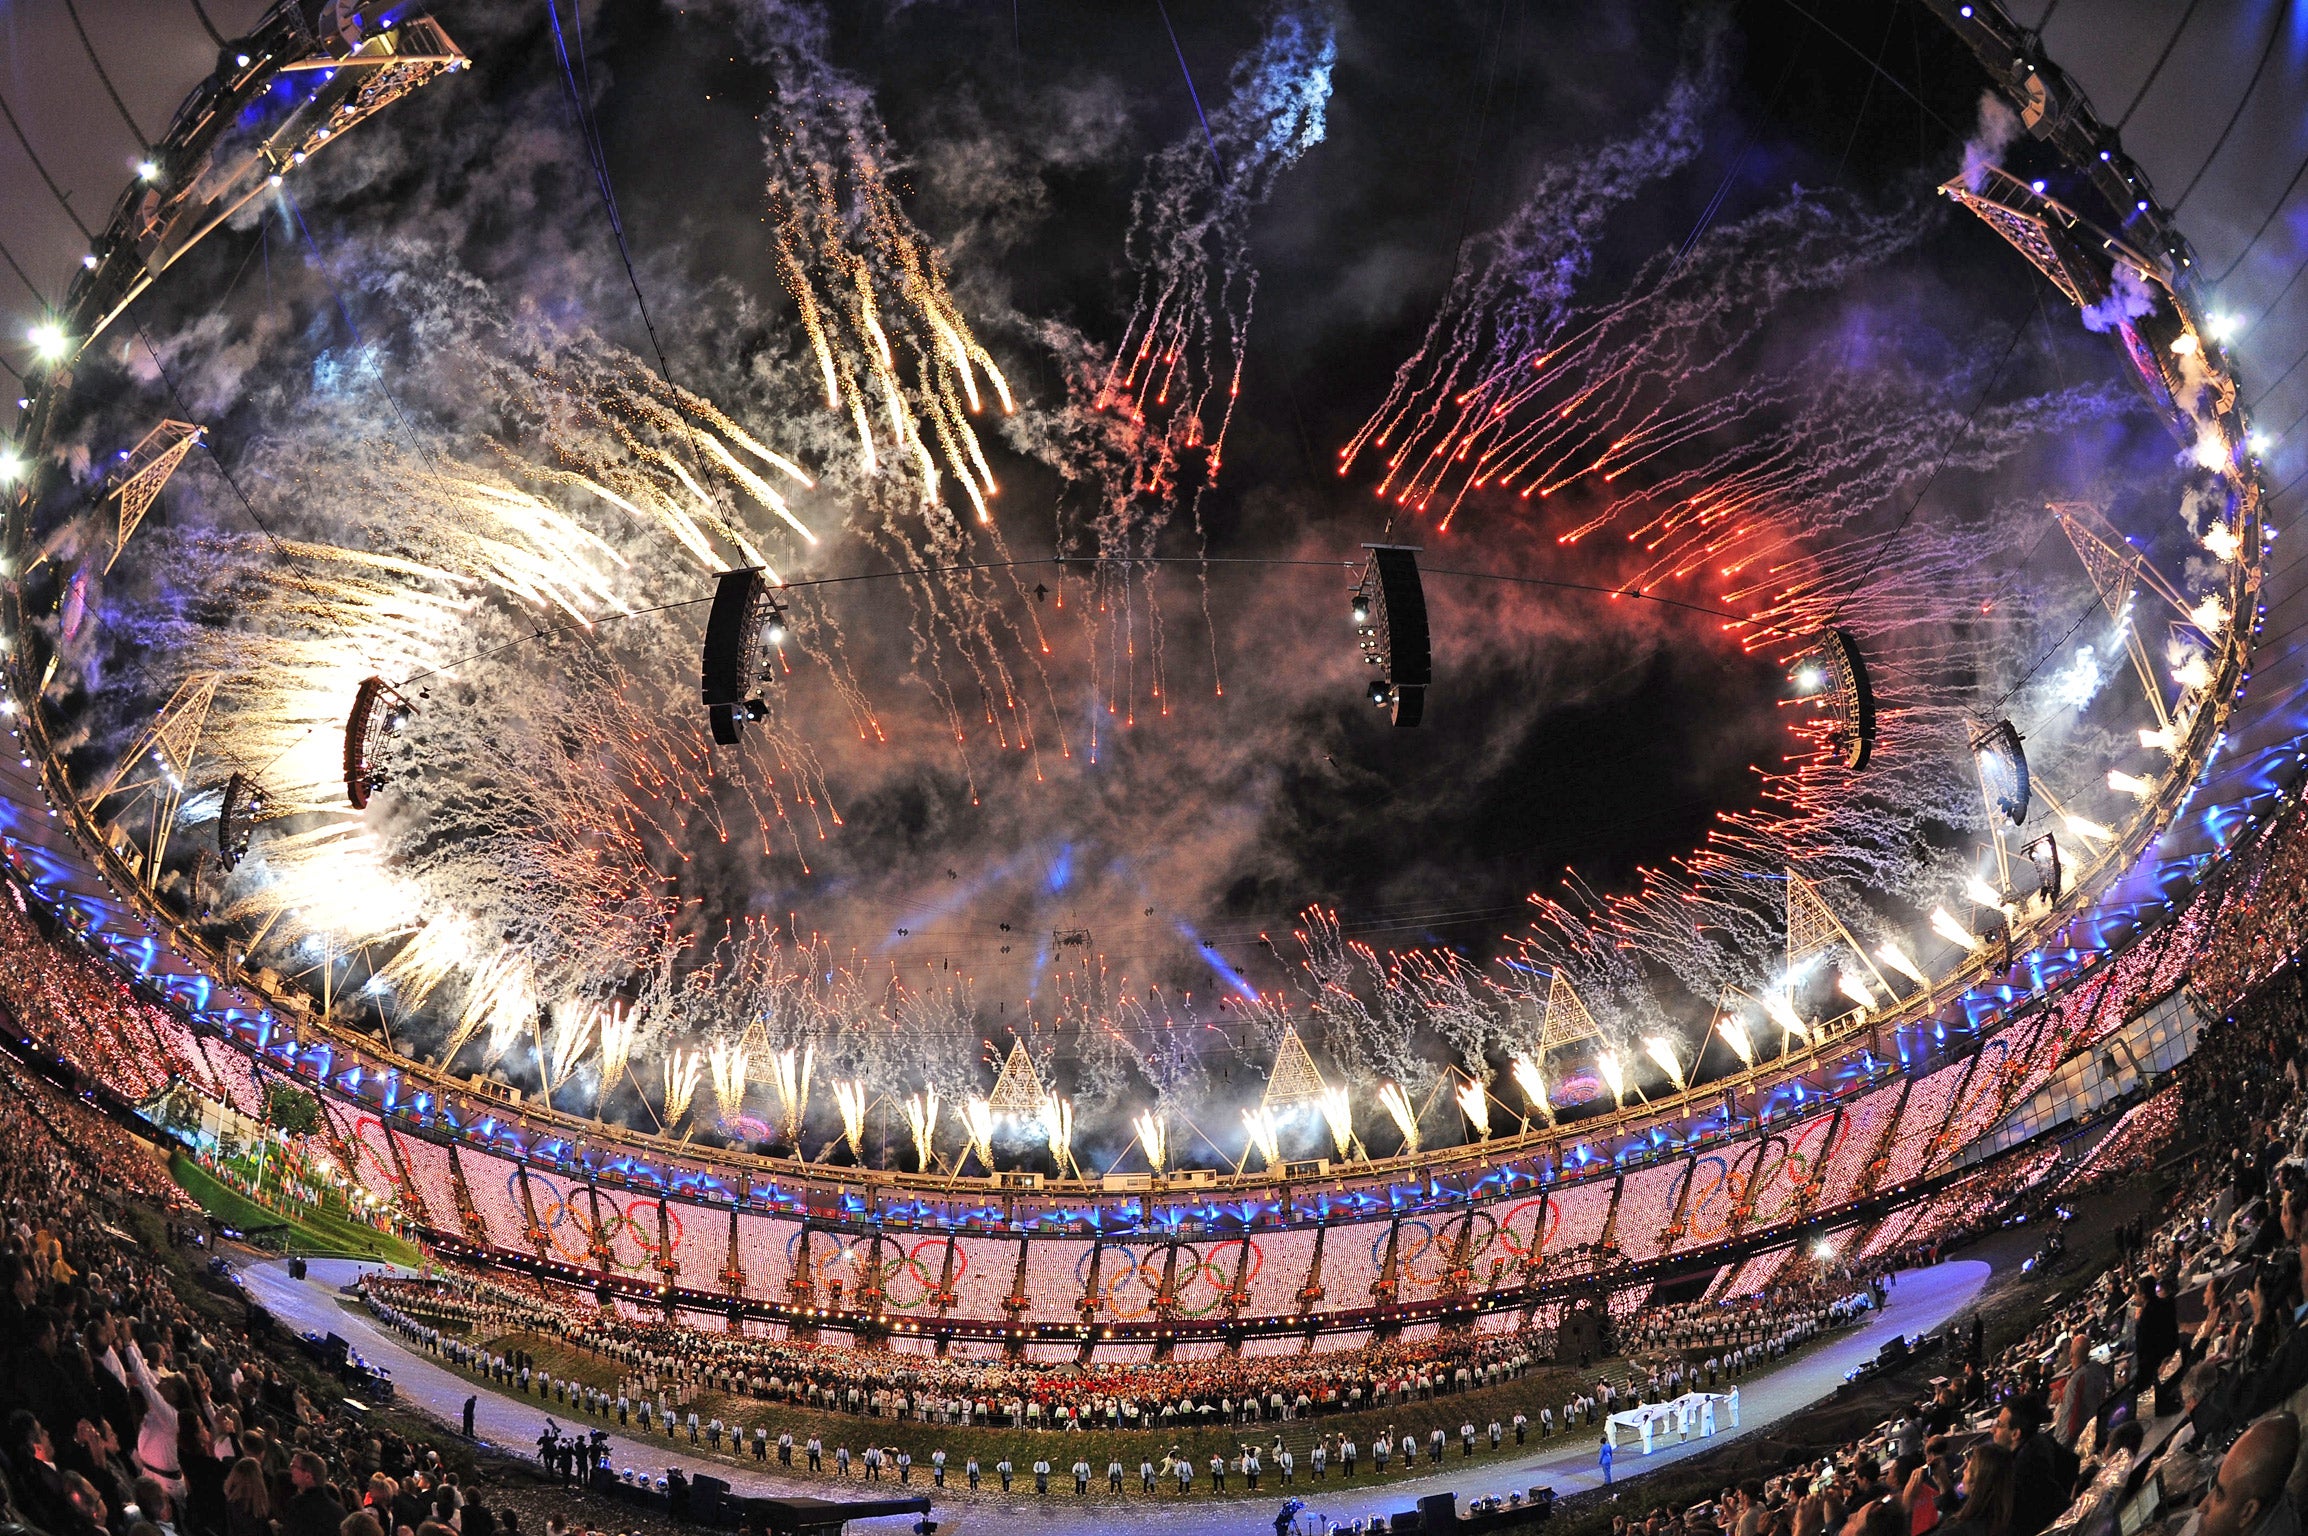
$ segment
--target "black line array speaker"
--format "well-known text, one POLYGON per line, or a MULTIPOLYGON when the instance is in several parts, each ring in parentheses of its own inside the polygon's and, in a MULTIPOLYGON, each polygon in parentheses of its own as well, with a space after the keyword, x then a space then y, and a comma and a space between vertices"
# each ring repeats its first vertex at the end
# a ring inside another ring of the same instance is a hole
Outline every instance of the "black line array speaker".
POLYGON ((713 742, 724 745, 737 744, 743 721, 765 590, 765 577, 757 568, 720 572, 709 614, 701 658, 701 694, 710 714, 713 742))
POLYGON ((1422 721, 1425 694, 1432 680, 1432 652, 1427 610, 1414 546, 1371 545, 1370 550, 1377 591, 1376 637, 1387 683, 1392 687, 1392 724, 1404 728, 1417 726, 1422 721))

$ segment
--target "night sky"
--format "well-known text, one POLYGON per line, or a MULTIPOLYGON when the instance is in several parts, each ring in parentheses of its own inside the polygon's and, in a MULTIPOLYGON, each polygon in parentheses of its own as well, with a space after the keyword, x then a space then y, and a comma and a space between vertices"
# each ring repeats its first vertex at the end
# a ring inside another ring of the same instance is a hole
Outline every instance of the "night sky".
MULTIPOLYGON (((1621 538, 1557 543, 1596 495, 1583 485, 1546 504, 1477 493, 1446 530, 1373 497, 1374 472, 1335 466, 1462 272, 1548 170, 1631 131, 1689 60, 1695 12, 1669 8, 1341 4, 1324 134, 1248 217, 1257 297, 1222 475, 1158 540, 1164 556, 1333 564, 1166 564, 1132 636, 1169 678, 1169 708, 1091 687, 1078 582, 1034 570, 1002 600, 1021 625, 1036 581, 1050 583, 1057 651, 1034 686, 1066 755, 999 753, 976 728, 956 747, 896 582, 830 587, 823 601, 888 738, 862 743, 833 690, 806 672, 784 686, 844 824, 822 841, 732 840, 694 819, 658 853, 696 944, 751 916, 827 935, 836 954, 975 975, 989 1025, 1052 1010, 1053 931, 1087 927, 1113 978, 1207 994, 1230 974, 1269 990, 1284 974, 1260 942, 1318 903, 1381 949, 1444 944, 1488 960, 1567 870, 1608 891, 1696 847, 1719 812, 1753 809, 1762 772, 1796 751, 1783 669, 1725 636, 1707 574, 1655 588, 1666 604, 1442 572, 1619 588, 1644 562, 1621 538), (1423 544, 1437 668, 1423 728, 1396 731, 1362 698, 1344 564, 1377 539, 1423 544)), ((585 71, 633 266, 628 282, 540 5, 437 8, 477 67, 400 105, 304 169, 287 208, 244 217, 170 277, 140 318, 181 393, 287 536, 344 537, 331 457, 408 430, 468 458, 530 426, 472 384, 489 339, 439 340, 465 314, 536 316, 660 368, 817 470, 838 438, 796 379, 808 358, 768 233, 761 134, 777 121, 778 75, 728 6, 609 0, 583 13, 585 71), (389 383, 370 391, 338 370, 372 346, 389 383)), ((1609 303, 1649 259, 1808 194, 1914 231, 1899 249, 1763 315, 1742 367, 1793 378, 1834 369, 1943 382, 1958 411, 2105 384, 2099 418, 1979 471, 1921 452, 1850 533, 1879 538, 1907 521, 1982 529, 1980 544, 2062 626, 2090 596, 2064 547, 2010 531, 2056 495, 2108 495, 2154 539, 2171 538, 2171 443, 2120 386, 2117 357, 1994 234, 1933 196, 1976 129, 1981 82, 1964 52, 1915 4, 1837 7, 1832 31, 1784 0, 1717 10, 1721 86, 1701 116, 1698 152, 1599 221, 1574 302, 1609 303)), ((1015 428, 981 427, 998 480, 1002 549, 972 533, 966 559, 1047 555, 1078 491, 1027 427, 1067 400, 1066 356, 1110 354, 1132 314, 1125 237, 1150 154, 1199 138, 1265 23, 1257 7, 923 3, 836 7, 824 63, 872 97, 906 212, 942 255, 956 303, 1026 406, 1015 428)), ((149 548, 97 591, 98 638, 74 653, 89 763, 174 684, 151 645, 185 623, 222 622, 163 553, 254 531, 213 467, 196 464, 157 513, 149 548)), ((167 405, 141 341, 84 367, 68 431, 99 454, 167 405)), ((611 646, 662 695, 663 717, 697 730, 694 613, 611 646)), ((804 507, 831 536, 784 568, 803 578, 888 570, 893 551, 829 482, 804 507)), ((559 686, 558 646, 517 647, 469 679, 478 734, 494 699, 559 686)), ((1883 921, 1915 926, 1909 892, 1865 892, 1883 921)))

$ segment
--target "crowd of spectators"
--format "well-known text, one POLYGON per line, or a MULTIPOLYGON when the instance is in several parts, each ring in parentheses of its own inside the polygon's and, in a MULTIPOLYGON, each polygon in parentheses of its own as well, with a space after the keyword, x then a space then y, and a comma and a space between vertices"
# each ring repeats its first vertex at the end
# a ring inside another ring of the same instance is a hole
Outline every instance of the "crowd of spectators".
POLYGON ((2308 1404, 2308 1093, 2308 1005, 2296 980, 2283 980, 2208 1029, 2175 1080, 2139 1104, 2074 1169, 2042 1182, 2062 1200, 2090 1185, 2155 1167, 2177 1176, 2173 1187, 2113 1228, 2114 1262, 2080 1279, 2017 1340, 1990 1354, 1974 1328, 1969 1347, 1923 1395, 1861 1439, 1826 1451, 1792 1451, 1781 1474, 1746 1481, 1691 1509, 1621 1517, 1617 1536, 1730 1532, 1737 1536, 1930 1536, 2035 1536, 2045 1531, 2087 1536, 2296 1536, 2308 1481, 2300 1425, 2308 1404), (2193 1155, 2176 1156, 2171 1141, 2185 1132, 2193 1155))
POLYGON ((16 1063, 0 1057, 0 1336, 10 1354, 0 1384, 0 1524, 53 1536, 372 1536, 446 1528, 472 1536, 519 1528, 471 1498, 435 1452, 379 1427, 298 1381, 283 1341, 245 1306, 210 1294, 206 1310, 193 1303, 197 1287, 168 1257, 196 1214, 152 1149, 16 1063), (157 1244, 132 1229, 140 1220, 157 1223, 157 1244))

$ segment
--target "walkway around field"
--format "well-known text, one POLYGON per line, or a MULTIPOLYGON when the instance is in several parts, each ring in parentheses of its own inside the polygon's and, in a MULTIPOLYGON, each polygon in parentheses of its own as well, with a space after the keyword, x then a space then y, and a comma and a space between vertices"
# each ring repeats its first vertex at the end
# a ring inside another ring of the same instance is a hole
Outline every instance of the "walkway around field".
MULTIPOLYGON (((565 1411, 555 1417, 534 1401, 477 1386, 418 1352, 366 1313, 339 1306, 339 1290, 378 1266, 316 1259, 305 1282, 291 1281, 284 1261, 255 1264, 241 1272, 249 1293, 293 1329, 337 1333, 392 1374, 400 1399, 454 1426, 466 1397, 478 1393, 476 1435, 516 1456, 530 1456, 545 1418, 590 1429, 596 1422, 565 1411)), ((1208 1493, 1207 1469, 1197 1468, 1196 1493, 1183 1500, 1170 1493, 1037 1497, 1021 1468, 1022 1493, 968 1492, 959 1475, 963 1455, 956 1453, 943 1494, 929 1487, 928 1467, 917 1461, 914 1488, 933 1498, 942 1536, 1023 1536, 1084 1530, 1198 1536, 1269 1531, 1285 1494, 1269 1468, 1267 1498, 1215 1498, 1208 1493)), ((1621 1448, 1613 1471, 1618 1484, 1777 1422, 1831 1394, 1851 1369, 1871 1358, 1894 1333, 1928 1333, 1959 1313, 1986 1284, 1988 1264, 1959 1261, 1897 1275, 1888 1306, 1860 1325, 1811 1348, 1790 1364, 1753 1375, 1740 1382, 1741 1428, 1642 1455, 1638 1448, 1621 1448)), ((1408 1509, 1423 1495, 1450 1489, 1465 1503, 1482 1496, 1546 1484, 1565 1496, 1599 1486, 1598 1432, 1582 1431, 1466 1462, 1453 1457, 1441 1472, 1313 1483, 1303 1476, 1288 1492, 1333 1522, 1408 1509)), ((784 1477, 672 1449, 658 1440, 611 1432, 611 1464, 709 1474, 729 1481, 735 1494, 843 1497, 833 1479, 784 1477)), ((910 1530, 910 1518, 856 1522, 852 1529, 880 1536, 910 1530)), ((1059 1473, 1072 1466, 1064 1434, 1053 1432, 1050 1459, 1059 1473)), ((1053 1475, 1053 1487, 1071 1487, 1071 1474, 1053 1475)), ((1105 1488, 1103 1466, 1095 1469, 1093 1488, 1105 1488)), ((848 1496, 867 1497, 868 1486, 858 1482, 848 1496)), ((895 1493, 887 1478, 872 1493, 895 1493)))

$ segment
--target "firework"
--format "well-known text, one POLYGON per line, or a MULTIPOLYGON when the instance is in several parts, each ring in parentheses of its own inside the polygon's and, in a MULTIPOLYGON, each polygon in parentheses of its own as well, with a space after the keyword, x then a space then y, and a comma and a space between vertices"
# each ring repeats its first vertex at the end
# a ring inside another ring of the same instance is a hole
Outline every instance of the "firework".
POLYGON ((1052 1094, 1044 1099, 1037 1118, 1054 1162, 1062 1175, 1071 1167, 1074 1130, 1074 1112, 1071 1102, 1052 1094))
POLYGON ((1250 1149, 1257 1151, 1270 1170, 1280 1164, 1279 1128, 1271 1111, 1262 1106, 1252 1109, 1243 1109, 1242 1116, 1250 1149))
POLYGON ((1324 1088, 1320 1104, 1321 1111, 1330 1134, 1338 1157, 1343 1160, 1347 1158, 1354 1140, 1348 1090, 1344 1085, 1324 1088))
POLYGON ((815 1045, 814 1041, 799 1048, 787 1047, 771 1057, 772 1085, 779 1105, 785 1140, 798 1145, 807 1108, 809 1087, 815 1059, 815 1045))
POLYGON ((1645 1052, 1671 1080, 1679 1092, 1685 1086, 1684 1070, 1678 1058, 1675 1043, 1664 1036, 1647 1036, 1642 1042, 1645 1052))
POLYGON ((663 1125, 666 1132, 674 1130, 689 1111, 693 1097, 706 1068, 706 1062, 702 1054, 693 1050, 677 1050, 668 1054, 663 1060, 663 1125))
POLYGON ((910 1094, 905 1102, 905 1112, 917 1160, 917 1171, 927 1173, 936 1161, 933 1144, 940 1098, 934 1089, 925 1094, 910 1094))
POLYGON ((967 1141, 967 1150, 976 1152, 981 1165, 990 1175, 994 1170, 991 1142, 994 1124, 993 1108, 986 1100, 973 1096, 956 1109, 957 1114, 962 1120, 967 1141))
POLYGON ((862 1139, 867 1099, 863 1085, 854 1081, 837 1081, 834 1085, 834 1093, 841 1122, 843 1139, 848 1143, 853 1158, 862 1156, 862 1139))
POLYGON ((596 1113, 615 1085, 624 1075, 641 1021, 639 1009, 613 1004, 605 1013, 600 1026, 601 1078, 596 1100, 596 1113))
POLYGON ((1133 1127, 1137 1139, 1147 1158, 1152 1171, 1158 1176, 1167 1168, 1167 1138, 1162 1122, 1149 1112, 1141 1112, 1135 1119, 1133 1127))
POLYGON ((1620 1058, 1615 1050, 1605 1050, 1597 1055, 1596 1064, 1612 1093, 1615 1103, 1622 1108, 1627 1085, 1623 1068, 1620 1058))
POLYGON ((1415 1155, 1420 1147, 1418 1116, 1401 1086, 1389 1080, 1380 1086, 1377 1096, 1381 1105, 1393 1121, 1401 1137, 1405 1154, 1415 1155))
POLYGON ((1717 1021, 1716 1032, 1731 1048, 1744 1068, 1753 1068, 1755 1061, 1755 1050, 1752 1038, 1744 1022, 1733 1014, 1726 1012, 1717 1021))
POLYGON ((549 1095, 553 1085, 566 1083, 590 1048, 599 1025, 599 1010, 595 1007, 563 1002, 551 1008, 552 1028, 549 1040, 547 1091, 549 1095))
POLYGON ((707 1053, 712 1088, 721 1118, 725 1121, 733 1119, 741 1112, 747 1088, 749 1052, 741 1042, 726 1035, 716 1035, 710 1042, 707 1053))
POLYGON ((1461 1111, 1480 1140, 1487 1140, 1491 1133, 1488 1095, 1483 1083, 1470 1081, 1463 1084, 1456 1090, 1455 1099, 1461 1111))
POLYGON ((1537 1113, 1551 1125, 1554 1118, 1553 1111, 1542 1069, 1536 1060, 1528 1055, 1518 1054, 1511 1060, 1511 1076, 1524 1096, 1526 1104, 1526 1113, 1537 1113))

